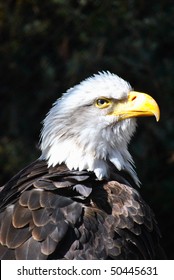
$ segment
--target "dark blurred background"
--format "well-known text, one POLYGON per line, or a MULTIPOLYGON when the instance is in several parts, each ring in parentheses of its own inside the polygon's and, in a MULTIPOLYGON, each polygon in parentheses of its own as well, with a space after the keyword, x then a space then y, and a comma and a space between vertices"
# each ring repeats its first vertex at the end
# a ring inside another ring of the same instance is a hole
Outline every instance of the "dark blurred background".
POLYGON ((163 237, 163 244, 169 259, 174 259, 174 123, 174 2, 165 0, 152 1, 140 0, 106 0, 80 0, 76 1, 68 0, 15 0, 0 0, 0 170, 0 184, 4 184, 15 173, 40 155, 38 144, 42 120, 54 101, 67 89, 87 77, 99 71, 108 70, 117 74, 131 83, 135 90, 150 93, 157 101, 161 109, 161 121, 157 124, 154 118, 143 118, 138 120, 139 128, 130 146, 136 165, 138 174, 142 184, 141 192, 146 201, 150 204, 155 213, 160 226, 163 237))

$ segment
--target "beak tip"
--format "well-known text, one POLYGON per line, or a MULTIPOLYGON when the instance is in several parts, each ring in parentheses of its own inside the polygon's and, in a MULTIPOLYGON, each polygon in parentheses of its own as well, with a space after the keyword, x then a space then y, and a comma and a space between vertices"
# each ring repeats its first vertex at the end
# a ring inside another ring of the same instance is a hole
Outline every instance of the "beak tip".
POLYGON ((160 110, 158 106, 158 109, 154 114, 157 122, 159 122, 160 118, 160 110))

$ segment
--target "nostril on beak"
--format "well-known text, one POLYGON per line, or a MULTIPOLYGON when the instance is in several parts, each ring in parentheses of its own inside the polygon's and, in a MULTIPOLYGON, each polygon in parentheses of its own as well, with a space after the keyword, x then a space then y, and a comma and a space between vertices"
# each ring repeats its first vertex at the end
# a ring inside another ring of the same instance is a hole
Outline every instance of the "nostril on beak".
POLYGON ((133 96, 131 99, 131 101, 134 101, 136 98, 136 96, 133 96))

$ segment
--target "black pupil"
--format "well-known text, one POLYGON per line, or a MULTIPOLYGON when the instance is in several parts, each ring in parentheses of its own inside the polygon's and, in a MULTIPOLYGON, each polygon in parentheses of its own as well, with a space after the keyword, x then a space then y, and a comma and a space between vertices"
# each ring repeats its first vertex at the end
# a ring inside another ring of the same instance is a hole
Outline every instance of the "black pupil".
POLYGON ((99 105, 104 105, 106 102, 107 101, 103 99, 99 99, 98 102, 99 105))

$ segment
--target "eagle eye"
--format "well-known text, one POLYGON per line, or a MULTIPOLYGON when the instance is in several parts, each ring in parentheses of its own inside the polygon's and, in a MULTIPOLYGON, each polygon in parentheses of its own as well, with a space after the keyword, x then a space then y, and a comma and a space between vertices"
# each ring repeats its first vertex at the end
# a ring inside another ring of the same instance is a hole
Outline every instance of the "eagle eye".
POLYGON ((107 108, 110 104, 111 102, 109 99, 101 97, 102 98, 97 99, 95 103, 96 107, 100 108, 101 109, 107 108))

